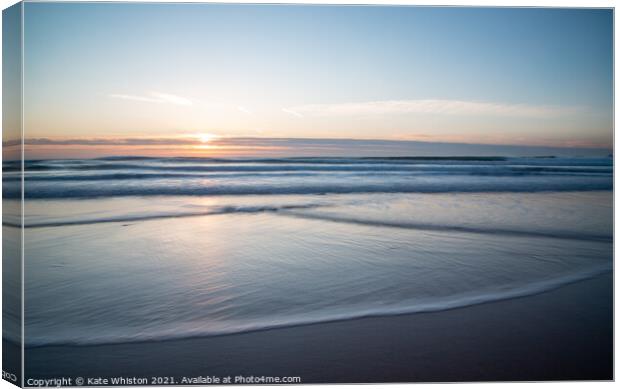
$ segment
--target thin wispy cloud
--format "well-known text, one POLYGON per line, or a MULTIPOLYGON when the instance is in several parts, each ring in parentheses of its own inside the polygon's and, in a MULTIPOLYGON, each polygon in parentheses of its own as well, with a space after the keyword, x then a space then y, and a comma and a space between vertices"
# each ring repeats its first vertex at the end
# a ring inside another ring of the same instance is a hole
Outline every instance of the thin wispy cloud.
POLYGON ((238 105, 237 110, 245 114, 252 114, 252 110, 251 112, 250 110, 243 106, 239 106, 238 105))
POLYGON ((285 108, 282 108, 282 112, 286 113, 293 116, 300 118, 302 118, 305 116, 297 111, 297 110, 285 108))
POLYGON ((171 94, 158 92, 151 92, 145 96, 138 95, 118 94, 112 94, 108 95, 110 98, 142 102, 164 104, 183 105, 187 106, 193 104, 191 100, 183 97, 171 94))
POLYGON ((282 111, 301 116, 305 115, 314 116, 354 116, 377 115, 404 114, 466 115, 489 116, 535 117, 533 118, 554 117, 579 112, 579 107, 545 106, 541 105, 515 104, 453 100, 437 100, 427 99, 425 100, 394 100, 353 103, 317 104, 302 105, 282 109, 282 111))
MULTIPOLYGON (((199 145, 203 143, 200 139, 191 137, 175 138, 168 137, 156 138, 139 138, 69 138, 65 139, 49 138, 28 138, 23 140, 25 145, 42 146, 65 146, 69 145, 92 146, 184 146, 199 145)), ((16 141, 4 141, 3 146, 12 146, 16 141)))

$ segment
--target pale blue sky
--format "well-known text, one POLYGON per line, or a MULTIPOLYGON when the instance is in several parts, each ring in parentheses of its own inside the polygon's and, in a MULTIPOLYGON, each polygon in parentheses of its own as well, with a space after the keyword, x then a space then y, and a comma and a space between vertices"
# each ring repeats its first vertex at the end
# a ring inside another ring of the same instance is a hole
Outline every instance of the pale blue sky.
POLYGON ((82 4, 26 3, 25 8, 25 100, 27 137, 167 137, 205 133, 217 136, 394 139, 561 146, 612 146, 612 10, 442 8, 170 4, 82 4))

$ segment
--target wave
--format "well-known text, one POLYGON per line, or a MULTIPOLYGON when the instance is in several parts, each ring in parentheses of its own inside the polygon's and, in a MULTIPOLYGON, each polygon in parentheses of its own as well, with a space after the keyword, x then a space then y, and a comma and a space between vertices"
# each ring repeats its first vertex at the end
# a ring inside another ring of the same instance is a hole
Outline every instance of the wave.
MULTIPOLYGON (((164 179, 241 178, 254 177, 258 178, 273 177, 294 177, 317 176, 321 174, 334 173, 373 175, 391 175, 402 176, 435 175, 495 176, 499 177, 512 176, 561 175, 582 175, 603 176, 612 174, 613 170, 609 168, 531 167, 494 167, 490 168, 476 167, 460 167, 454 167, 403 169, 393 169, 357 168, 353 169, 337 167, 316 170, 312 168, 304 169, 292 169, 284 168, 280 170, 258 168, 235 170, 236 169, 212 170, 213 172, 199 170, 191 173, 166 173, 167 168, 156 168, 152 170, 161 170, 161 173, 144 173, 124 172, 101 174, 71 174, 49 175, 26 175, 24 178, 26 182, 48 181, 97 181, 120 180, 149 180, 164 179)), ((21 181, 22 176, 4 176, 2 182, 17 182, 21 181)))
MULTIPOLYGON (((121 173, 99 174, 73 175, 68 174, 62 175, 40 176, 27 176, 25 179, 26 182, 48 181, 98 181, 121 180, 146 180, 169 179, 183 179, 187 178, 202 179, 227 178, 258 177, 296 177, 313 176, 317 174, 300 172, 295 174, 285 173, 266 173, 258 175, 256 173, 212 174, 154 173, 121 173)), ((17 182, 21 181, 21 177, 16 176, 12 177, 4 177, 2 182, 17 182)))
MULTIPOLYGON (((593 234, 570 231, 550 231, 522 230, 498 227, 488 228, 481 226, 467 226, 398 221, 365 219, 361 218, 303 212, 298 211, 303 210, 331 207, 329 203, 309 203, 307 204, 270 205, 244 206, 218 206, 205 210, 193 212, 167 212, 136 215, 124 215, 109 217, 66 220, 58 220, 27 223, 23 228, 37 228, 56 227, 110 223, 127 223, 163 219, 213 216, 231 214, 271 213, 289 217, 374 227, 381 227, 428 231, 466 233, 520 237, 546 238, 613 243, 613 235, 593 234)), ((22 224, 3 220, 3 226, 20 228, 22 224)))
POLYGON ((414 157, 370 158, 288 158, 252 159, 113 157, 103 159, 27 161, 25 174, 20 171, 21 163, 4 163, 3 191, 5 198, 20 198, 22 175, 25 182, 25 197, 31 199, 96 198, 118 196, 146 196, 273 195, 286 194, 307 195, 358 193, 433 193, 573 191, 610 190, 613 186, 612 158, 517 158, 495 157, 414 157))
MULTIPOLYGON (((82 346, 150 342, 220 336, 254 332, 276 329, 374 317, 382 317, 445 311, 535 295, 551 291, 572 284, 601 276, 612 272, 613 268, 609 265, 604 265, 576 273, 506 289, 453 296, 432 301, 414 303, 408 302, 391 306, 374 307, 352 312, 288 318, 272 319, 228 327, 224 330, 209 330, 198 325, 179 333, 178 329, 155 331, 132 336, 90 334, 66 339, 38 338, 29 337, 25 347, 32 348, 51 346, 82 346)), ((83 331, 74 331, 75 335, 83 331)))
MULTIPOLYGON (((309 182, 305 184, 293 183, 215 183, 189 182, 173 183, 167 182, 154 185, 93 185, 89 184, 69 185, 25 185, 25 199, 73 199, 130 196, 212 196, 235 195, 313 195, 371 193, 474 193, 478 192, 499 193, 513 192, 518 193, 529 193, 553 191, 582 191, 613 190, 613 181, 611 177, 583 177, 583 180, 568 176, 563 179, 556 177, 552 180, 541 177, 531 180, 515 180, 508 177, 501 179, 497 177, 486 180, 443 180, 439 177, 430 179, 371 182, 343 179, 335 183, 309 182)), ((21 190, 19 185, 3 185, 3 194, 5 198, 21 198, 21 190)))
MULTIPOLYGON (((178 165, 187 166, 194 165, 206 167, 213 165, 333 165, 385 165, 468 165, 522 165, 545 166, 613 166, 613 158, 581 158, 529 157, 521 158, 511 157, 459 156, 445 157, 441 156, 395 157, 307 157, 285 158, 217 158, 185 157, 162 158, 133 156, 124 157, 107 157, 95 159, 34 160, 23 161, 24 169, 28 171, 39 171, 61 169, 112 169, 129 167, 133 168, 143 166, 169 166, 178 165)), ((22 161, 3 161, 3 167, 5 171, 21 171, 22 161)))
POLYGON ((589 234, 580 232, 562 231, 541 231, 527 230, 509 229, 498 227, 489 228, 472 226, 446 225, 397 221, 388 221, 365 219, 351 217, 332 215, 327 215, 293 212, 287 211, 280 214, 298 218, 325 221, 340 223, 376 227, 382 227, 443 232, 457 232, 481 234, 512 236, 533 237, 563 239, 588 241, 613 242, 613 236, 598 234, 589 234))
MULTIPOLYGON (((24 224, 24 228, 33 228, 56 227, 107 223, 144 221, 160 219, 194 217, 220 215, 238 213, 262 213, 269 212, 273 213, 286 210, 296 210, 314 208, 324 206, 324 204, 311 204, 268 206, 224 206, 214 207, 208 210, 195 212, 177 212, 159 213, 140 215, 128 215, 112 217, 85 219, 69 220, 49 221, 24 224)), ((21 224, 3 221, 3 225, 10 227, 21 228, 21 224)))

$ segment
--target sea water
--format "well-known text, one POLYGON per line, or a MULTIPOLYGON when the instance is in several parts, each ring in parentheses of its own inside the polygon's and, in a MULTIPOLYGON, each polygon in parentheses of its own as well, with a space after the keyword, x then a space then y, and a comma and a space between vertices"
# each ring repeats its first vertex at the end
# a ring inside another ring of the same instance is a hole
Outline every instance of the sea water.
MULTIPOLYGON (((438 311, 539 293, 612 270, 613 212, 612 158, 352 158, 226 159, 117 157, 108 159, 27 161, 25 176, 25 346, 117 343, 217 335, 361 317, 438 311)), ((10 201, 19 201, 19 164, 5 163, 4 196, 10 201)), ((16 231, 23 221, 17 216, 4 218, 4 234, 16 231)))

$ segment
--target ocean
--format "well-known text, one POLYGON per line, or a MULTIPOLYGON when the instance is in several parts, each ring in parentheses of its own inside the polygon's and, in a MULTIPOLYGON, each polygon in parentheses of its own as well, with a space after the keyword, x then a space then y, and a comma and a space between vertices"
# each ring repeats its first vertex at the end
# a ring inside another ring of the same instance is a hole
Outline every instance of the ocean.
MULTIPOLYGON (((363 317, 438 311, 535 294, 612 271, 613 265, 613 158, 506 158, 502 157, 382 158, 307 158, 237 159, 113 157, 99 159, 26 161, 25 166, 25 347, 119 343, 210 336, 363 317)), ((20 202, 20 162, 4 162, 3 187, 5 202, 20 202)), ((22 223, 18 214, 3 220, 4 234, 13 234, 22 223)), ((19 325, 5 327, 5 336, 16 338, 19 325)))

